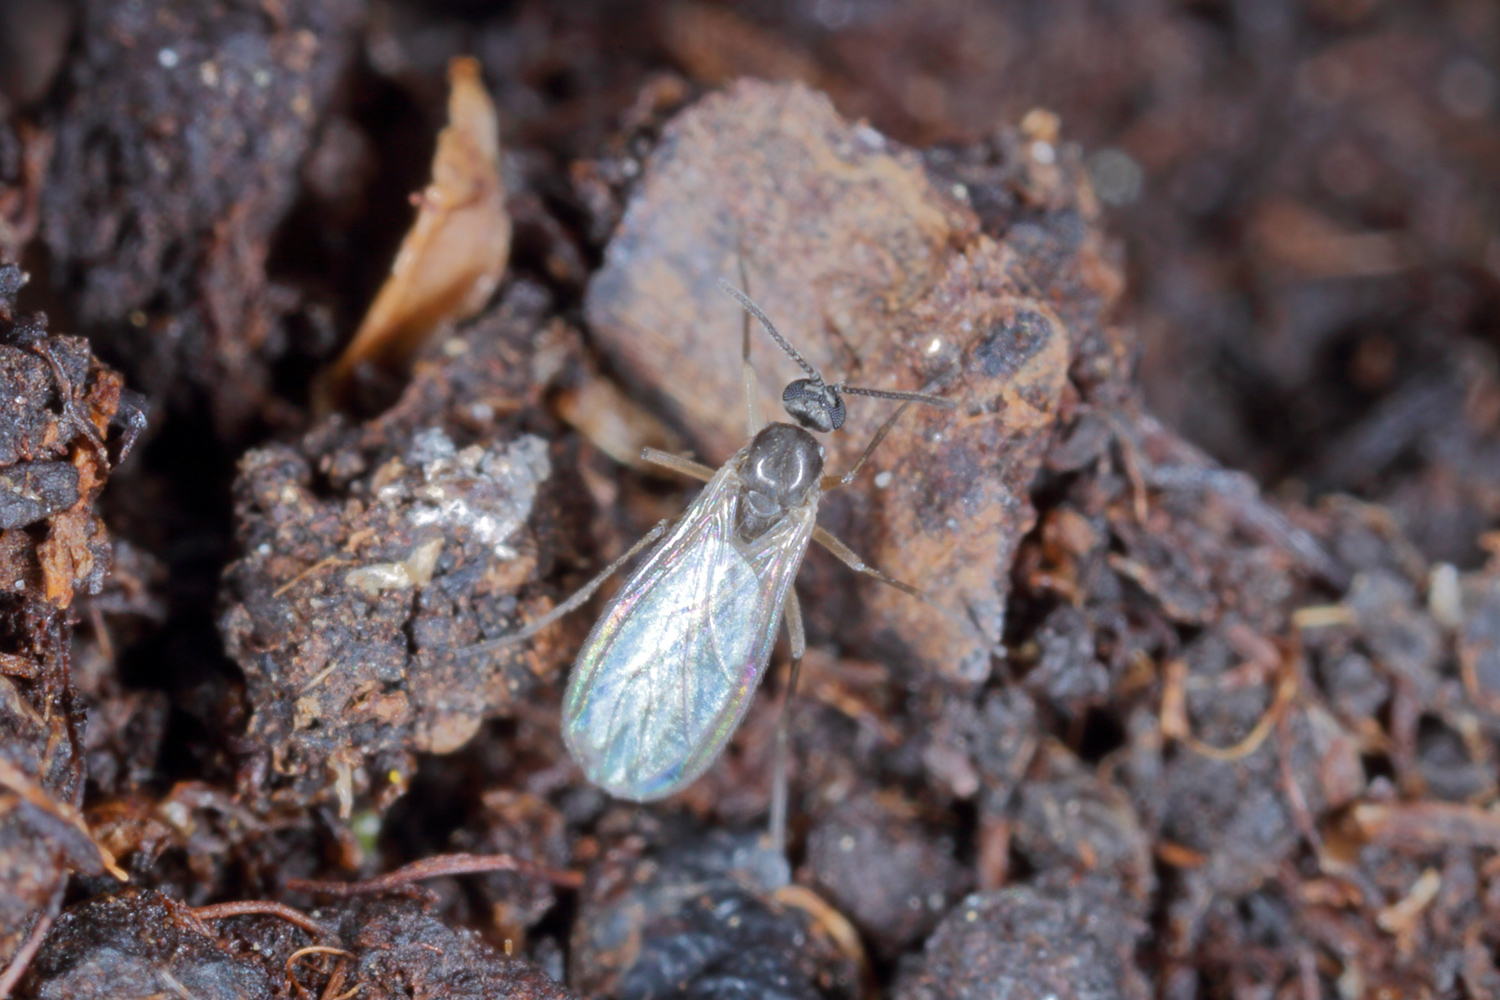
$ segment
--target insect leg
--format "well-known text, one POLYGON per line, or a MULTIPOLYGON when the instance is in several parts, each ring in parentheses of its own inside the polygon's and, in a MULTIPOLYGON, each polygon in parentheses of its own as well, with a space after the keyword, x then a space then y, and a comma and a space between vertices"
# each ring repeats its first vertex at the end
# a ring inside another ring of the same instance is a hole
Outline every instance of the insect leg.
POLYGON ((887 436, 897 420, 910 404, 910 400, 902 403, 880 427, 849 470, 841 475, 835 476, 824 476, 820 483, 821 490, 826 491, 850 484, 876 448, 887 436))
POLYGON ((774 770, 770 812, 770 838, 774 849, 785 855, 789 790, 788 786, 790 727, 792 700, 799 677, 801 664, 805 651, 805 633, 796 592, 789 589, 785 604, 784 616, 791 652, 791 661, 787 686, 783 693, 777 727, 774 757, 774 770))
MULTIPOLYGON (((760 409, 758 383, 754 370, 750 362, 751 328, 751 318, 749 312, 742 310, 742 379, 744 388, 748 436, 752 437, 757 434, 763 425, 763 416, 760 409)), ((741 286, 745 294, 749 295, 749 280, 744 261, 743 245, 738 248, 738 264, 741 286)))
MULTIPOLYGON (((924 592, 887 574, 882 571, 863 562, 856 553, 836 537, 821 527, 814 527, 812 539, 832 554, 852 570, 871 577, 921 601, 955 622, 968 628, 974 628, 976 623, 966 620, 949 609, 934 601, 924 592)), ((1004 655, 1002 650, 998 655, 1004 655)))
POLYGON ((641 457, 643 461, 670 469, 693 478, 706 482, 710 481, 715 474, 715 470, 703 464, 653 448, 647 447, 642 450, 641 457))
POLYGON ((940 610, 944 610, 933 603, 923 592, 912 586, 890 576, 882 571, 863 562, 856 553, 840 540, 821 527, 814 527, 813 540, 822 546, 851 569, 891 586, 940 610))
POLYGON ((664 519, 633 545, 627 551, 561 603, 545 614, 517 631, 463 648, 464 653, 490 650, 524 640, 585 603, 601 585, 630 559, 647 546, 660 538, 670 527, 673 519, 664 519))

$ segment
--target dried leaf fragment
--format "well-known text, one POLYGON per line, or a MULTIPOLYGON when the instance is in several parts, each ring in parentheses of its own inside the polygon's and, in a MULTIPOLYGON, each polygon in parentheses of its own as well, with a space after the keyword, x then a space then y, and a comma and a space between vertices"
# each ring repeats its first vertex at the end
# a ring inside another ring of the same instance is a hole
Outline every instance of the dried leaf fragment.
POLYGON ((481 81, 479 63, 471 58, 455 58, 450 64, 449 125, 439 134, 430 184, 412 198, 419 212, 394 261, 391 273, 376 297, 351 343, 333 368, 323 402, 332 406, 344 399, 355 371, 365 364, 390 369, 402 369, 441 324, 474 316, 490 297, 506 267, 512 227, 506 207, 506 193, 500 173, 500 148, 495 107, 481 81))

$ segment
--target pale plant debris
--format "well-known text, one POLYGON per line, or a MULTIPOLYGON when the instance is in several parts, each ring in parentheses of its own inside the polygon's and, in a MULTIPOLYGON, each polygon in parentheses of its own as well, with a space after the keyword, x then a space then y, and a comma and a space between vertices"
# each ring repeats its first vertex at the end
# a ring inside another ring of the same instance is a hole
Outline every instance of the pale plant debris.
POLYGON ((449 123, 438 136, 430 183, 412 198, 418 214, 401 245, 390 272, 354 336, 330 371, 325 389, 329 404, 342 400, 361 365, 402 371, 433 334, 474 315, 490 300, 505 270, 510 251, 511 227, 501 169, 501 148, 496 110, 483 82, 479 63, 471 58, 456 58, 449 64, 449 123))

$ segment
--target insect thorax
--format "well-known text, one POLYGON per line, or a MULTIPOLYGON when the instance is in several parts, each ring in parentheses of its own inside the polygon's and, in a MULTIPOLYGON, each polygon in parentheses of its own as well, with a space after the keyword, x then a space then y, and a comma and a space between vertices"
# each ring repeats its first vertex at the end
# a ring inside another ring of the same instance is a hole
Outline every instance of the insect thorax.
POLYGON ((818 491, 823 468, 823 448, 806 430, 786 423, 769 423, 758 432, 745 452, 739 471, 741 485, 736 514, 737 531, 743 541, 753 541, 777 523, 787 509, 803 504, 818 491))

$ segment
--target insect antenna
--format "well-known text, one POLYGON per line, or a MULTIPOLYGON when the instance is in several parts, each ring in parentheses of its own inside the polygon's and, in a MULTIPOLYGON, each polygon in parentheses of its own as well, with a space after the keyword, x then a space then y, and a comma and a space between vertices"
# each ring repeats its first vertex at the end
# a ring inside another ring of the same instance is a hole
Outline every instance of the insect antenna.
MULTIPOLYGON (((841 393, 936 406, 950 411, 958 408, 953 401, 929 393, 879 389, 851 386, 841 382, 832 384, 825 382, 820 373, 782 336, 768 316, 744 293, 725 280, 719 279, 719 287, 736 299, 747 313, 755 317, 786 354, 800 366, 808 377, 789 383, 781 396, 789 415, 805 427, 825 433, 840 428, 844 423, 846 411, 841 393)), ((748 340, 743 345, 744 358, 748 359, 748 340)), ((744 281, 743 259, 741 260, 741 274, 744 281)))
MULTIPOLYGON (((909 406, 913 403, 931 405, 952 411, 958 408, 956 401, 926 392, 909 392, 893 390, 881 390, 846 386, 841 383, 830 387, 834 390, 860 395, 900 400, 901 404, 879 427, 850 469, 841 475, 823 477, 822 486, 825 491, 850 484, 875 450, 885 439, 909 406)), ((938 386, 957 370, 956 366, 929 382, 924 388, 930 389, 938 386)))
MULTIPOLYGON (((736 241, 737 245, 737 264, 741 287, 744 291, 747 300, 750 286, 749 278, 745 262, 745 255, 743 241, 743 233, 737 229, 736 241)), ((742 315, 742 359, 748 362, 750 354, 751 334, 751 327, 750 322, 751 312, 747 310, 742 315)), ((720 279, 721 286, 726 283, 720 279)))
POLYGON ((838 392, 871 397, 905 401, 931 405, 950 410, 957 410, 957 404, 953 400, 928 393, 877 389, 849 386, 843 383, 836 383, 829 387, 838 392))
POLYGON ((820 386, 825 386, 824 380, 817 371, 777 330, 772 322, 760 308, 746 295, 726 280, 720 279, 718 283, 720 288, 736 299, 746 311, 755 317, 786 354, 798 364, 813 382, 820 386))

